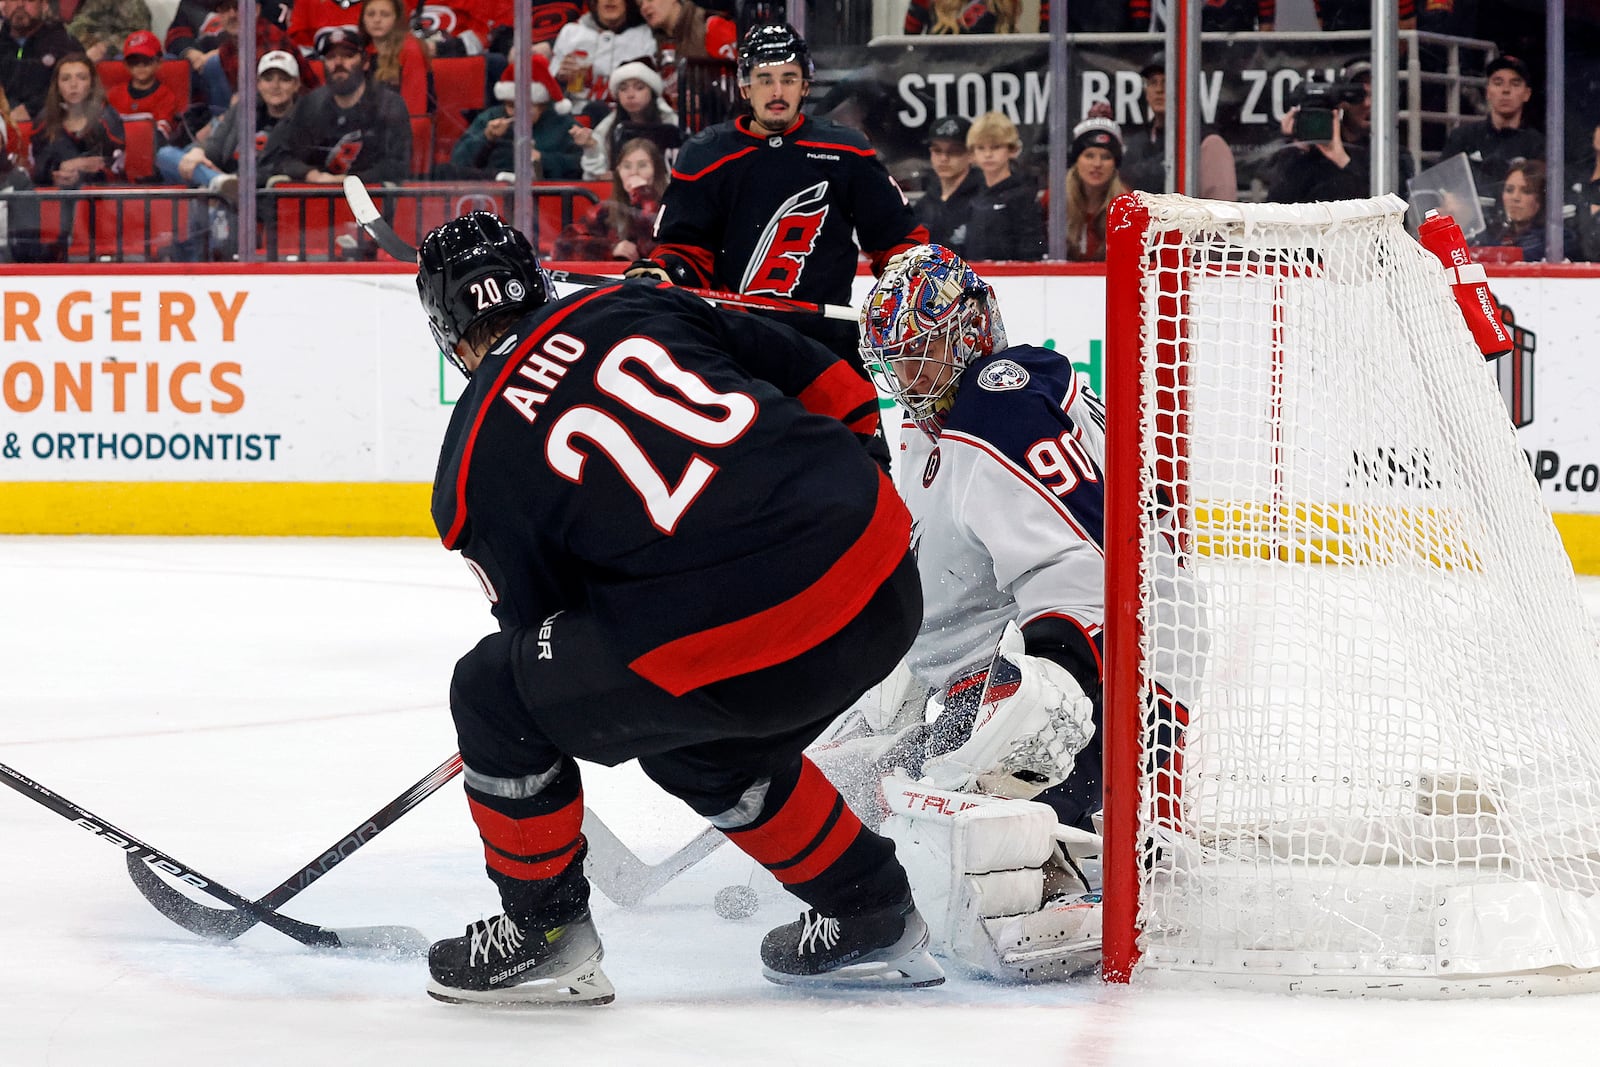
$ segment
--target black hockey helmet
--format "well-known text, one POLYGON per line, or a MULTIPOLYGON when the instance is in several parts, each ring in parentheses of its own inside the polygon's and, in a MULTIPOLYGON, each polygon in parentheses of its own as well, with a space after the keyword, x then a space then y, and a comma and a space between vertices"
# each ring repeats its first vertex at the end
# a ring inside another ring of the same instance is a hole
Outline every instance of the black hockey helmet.
POLYGON ((535 250, 521 232, 490 212, 468 213, 429 232, 418 250, 417 290, 438 347, 469 379, 471 374, 455 350, 457 343, 475 324, 492 315, 506 311, 530 311, 556 298, 553 283, 539 262, 535 250))
POLYGON ((753 26, 746 34, 738 49, 737 76, 740 86, 748 86, 755 66, 781 64, 792 62, 799 64, 805 82, 810 83, 814 76, 814 64, 806 42, 794 28, 786 23, 771 23, 753 26))

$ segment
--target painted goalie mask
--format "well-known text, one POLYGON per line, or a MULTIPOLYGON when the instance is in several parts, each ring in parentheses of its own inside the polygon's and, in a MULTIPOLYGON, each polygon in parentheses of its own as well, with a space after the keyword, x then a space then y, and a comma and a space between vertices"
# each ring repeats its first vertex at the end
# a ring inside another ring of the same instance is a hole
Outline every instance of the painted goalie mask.
POLYGON ((940 245, 919 245, 892 258, 869 294, 860 316, 860 353, 877 387, 894 397, 920 425, 932 432, 953 403, 960 376, 971 362, 1007 348, 1007 340, 991 288, 957 254, 940 245))

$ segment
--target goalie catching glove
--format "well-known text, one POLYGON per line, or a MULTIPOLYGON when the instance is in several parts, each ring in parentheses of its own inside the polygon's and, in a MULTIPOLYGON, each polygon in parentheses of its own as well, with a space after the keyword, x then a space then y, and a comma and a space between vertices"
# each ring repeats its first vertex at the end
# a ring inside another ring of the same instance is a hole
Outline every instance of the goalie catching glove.
POLYGON ((1068 670, 1048 659, 1027 655, 1022 633, 1014 622, 1008 623, 988 669, 952 684, 942 698, 930 701, 930 711, 936 711, 922 776, 938 789, 975 790, 1027 800, 1068 778, 1077 755, 1094 736, 1093 704, 1068 670))

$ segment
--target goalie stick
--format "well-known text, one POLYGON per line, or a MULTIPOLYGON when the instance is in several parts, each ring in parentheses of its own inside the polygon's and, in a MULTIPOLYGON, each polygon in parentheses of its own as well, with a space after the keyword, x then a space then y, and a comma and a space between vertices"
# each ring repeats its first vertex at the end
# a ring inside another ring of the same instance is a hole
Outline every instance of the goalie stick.
POLYGON ((256 920, 307 946, 335 949, 359 948, 397 953, 421 953, 429 944, 420 932, 409 927, 387 926, 333 929, 299 921, 259 905, 217 883, 198 871, 63 797, 1 762, 0 782, 126 853, 129 862, 151 867, 253 916, 256 920))
MULTIPOLYGON (((344 179, 343 192, 357 223, 389 255, 402 262, 415 263, 418 250, 399 235, 380 213, 361 179, 353 174, 344 179)), ((855 309, 844 305, 822 304, 749 294, 725 293, 684 286, 680 288, 713 304, 746 309, 822 315, 827 318, 856 322, 858 318, 855 309)), ((623 280, 617 277, 546 268, 555 282, 592 287, 616 284, 623 280)))

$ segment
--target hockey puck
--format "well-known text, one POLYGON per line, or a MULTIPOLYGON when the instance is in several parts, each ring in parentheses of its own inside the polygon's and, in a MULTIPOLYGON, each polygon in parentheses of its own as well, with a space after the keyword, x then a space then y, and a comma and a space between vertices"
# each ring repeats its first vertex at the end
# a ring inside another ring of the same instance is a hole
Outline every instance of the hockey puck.
POLYGON ((716 914, 725 919, 732 920, 742 920, 755 914, 759 906, 758 896, 750 886, 737 884, 723 887, 715 895, 713 904, 716 914))

